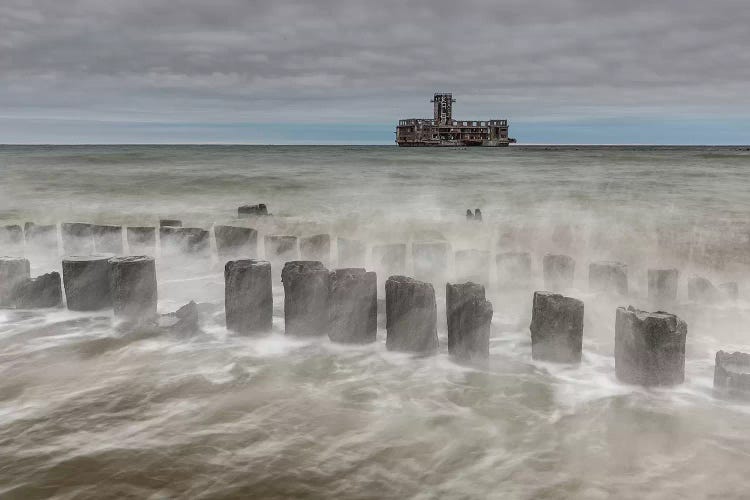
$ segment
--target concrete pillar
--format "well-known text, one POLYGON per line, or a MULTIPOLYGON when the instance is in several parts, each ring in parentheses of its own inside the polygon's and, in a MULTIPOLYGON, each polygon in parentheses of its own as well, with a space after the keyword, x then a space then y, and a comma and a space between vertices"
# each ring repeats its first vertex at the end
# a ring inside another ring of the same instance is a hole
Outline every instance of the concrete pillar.
POLYGON ((152 319, 156 316, 157 304, 157 283, 154 257, 145 256, 123 256, 110 259, 111 273, 111 289, 114 312, 115 316, 132 321, 139 321, 152 319))
POLYGON ((372 248, 372 256, 373 266, 380 275, 384 276, 401 275, 405 273, 406 263, 406 244, 387 244, 385 245, 377 245, 372 248))
POLYGON ((474 220, 480 222, 482 222, 483 218, 481 210, 478 208, 476 208, 474 214, 474 220))
POLYGON ((213 227, 216 240, 217 252, 220 259, 227 259, 237 257, 241 257, 253 259, 257 258, 257 252, 258 246, 257 239, 258 235, 257 230, 252 228, 232 226, 218 225, 213 227))
POLYGON ((628 296, 628 272, 627 267, 624 263, 605 261, 589 263, 589 287, 591 291, 609 293, 624 296, 628 296))
POLYGON ((182 227, 182 222, 181 220, 173 219, 160 219, 159 224, 160 227, 182 227))
POLYGON ((283 263, 299 259, 298 244, 297 237, 293 236, 273 235, 267 235, 264 239, 265 253, 266 259, 272 263, 283 263))
POLYGON ((166 226, 160 228, 160 237, 161 251, 162 255, 173 255, 181 253, 199 256, 204 256, 208 255, 210 247, 209 238, 209 232, 200 228, 194 228, 166 226))
POLYGON ((372 342, 376 341, 377 325, 377 284, 376 273, 359 268, 336 269, 330 273, 330 326, 328 332, 329 338, 334 342, 359 344, 372 342))
POLYGON ((584 303, 577 299, 549 292, 538 291, 534 293, 532 310, 532 319, 530 327, 532 347, 532 358, 536 360, 563 363, 577 363, 581 362, 584 309, 584 303))
POLYGON ((13 250, 18 250, 22 249, 24 239, 23 228, 19 225, 6 225, 4 226, 0 226, 0 249, 13 250))
POLYGON ((448 256, 451 250, 450 244, 446 242, 415 242, 412 246, 412 254, 414 266, 414 275, 418 279, 442 285, 447 280, 448 260, 448 256))
POLYGON ((320 261, 326 267, 330 265, 331 257, 331 240, 329 235, 325 234, 321 234, 299 238, 300 256, 302 260, 320 261))
POLYGON ((427 283, 403 276, 392 276, 387 279, 385 286, 386 300, 386 323, 387 333, 386 346, 388 350, 427 354, 431 354, 437 351, 438 341, 436 326, 436 308, 435 293, 432 284, 427 283))
POLYGON ((139 254, 156 255, 156 228, 147 226, 145 227, 127 227, 126 233, 129 251, 130 254, 139 254))
POLYGON ((57 225, 37 225, 31 222, 27 222, 24 226, 24 231, 26 247, 27 251, 34 253, 49 253, 52 257, 57 258, 58 246, 57 229, 57 225))
POLYGON ((450 355, 460 360, 468 361, 488 359, 489 355, 490 326, 493 313, 492 304, 485 299, 485 287, 479 284, 469 282, 461 284, 446 284, 446 308, 448 332, 448 350, 450 355))
POLYGON ((85 223, 61 223, 61 230, 63 250, 65 255, 88 255, 94 253, 93 232, 91 224, 85 223))
POLYGON ((61 278, 59 272, 52 272, 35 277, 27 279, 18 284, 14 289, 14 299, 16 307, 20 309, 49 308, 58 307, 62 306, 62 295, 61 278))
POLYGON ((327 334, 329 326, 329 285, 330 279, 329 272, 319 261, 293 261, 285 263, 281 276, 284 287, 284 301, 285 331, 286 335, 305 336, 318 336, 327 334))
POLYGON ((738 284, 735 282, 726 282, 728 283, 723 283, 718 286, 719 290, 724 294, 725 299, 732 301, 736 301, 739 295, 738 284))
POLYGON ((531 257, 529 253, 521 252, 505 252, 496 255, 497 278, 499 288, 504 289, 525 288, 530 287, 531 281, 531 257))
POLYGON ((490 272, 490 252, 473 249, 456 251, 454 256, 455 268, 455 279, 462 282, 469 281, 480 283, 486 286, 489 284, 490 272))
POLYGON ((730 353, 722 351, 717 351, 715 358, 714 388, 731 395, 741 395, 747 397, 750 393, 750 354, 739 352, 730 353))
POLYGON ((719 290, 706 278, 698 276, 691 276, 688 281, 688 298, 690 301, 706 303, 713 303, 719 300, 720 296, 719 290))
POLYGON ((250 205, 245 205, 238 207, 238 216, 239 218, 255 216, 264 216, 269 215, 266 204, 260 203, 262 204, 250 205))
POLYGON ((675 304, 677 298, 677 294, 679 277, 679 271, 676 269, 648 269, 648 297, 651 304, 657 308, 667 308, 675 304))
POLYGON ((543 269, 545 288, 549 291, 561 291, 572 287, 575 273, 575 260, 567 255, 560 255, 546 254, 543 259, 543 269))
POLYGON ((687 324, 675 315, 662 312, 649 313, 630 307, 617 307, 615 331, 615 362, 617 378, 622 382, 647 386, 672 385, 684 382, 685 346, 687 331, 687 324))
POLYGON ((124 252, 123 247, 122 230, 122 226, 92 225, 92 230, 95 252, 100 253, 111 253, 117 255, 122 255, 124 252))
POLYGON ((225 284, 225 312, 227 329, 243 334, 269 332, 272 328, 273 303, 272 290, 271 265, 268 261, 249 259, 227 261, 224 272, 225 284))
POLYGON ((63 283, 68 309, 76 311, 92 311, 112 307, 112 302, 110 286, 110 265, 109 260, 113 255, 88 255, 86 256, 67 256, 62 259, 63 283))
POLYGON ((474 219, 474 215, 472 210, 471 209, 467 209, 466 212, 466 220, 469 221, 473 221, 474 219))
POLYGON ((357 240, 341 238, 337 238, 338 256, 338 265, 342 268, 353 268, 365 266, 366 260, 366 246, 364 242, 357 240))
POLYGON ((30 264, 28 260, 24 258, 8 257, 0 257, 0 307, 12 307, 14 304, 14 290, 16 286, 30 278, 30 264))

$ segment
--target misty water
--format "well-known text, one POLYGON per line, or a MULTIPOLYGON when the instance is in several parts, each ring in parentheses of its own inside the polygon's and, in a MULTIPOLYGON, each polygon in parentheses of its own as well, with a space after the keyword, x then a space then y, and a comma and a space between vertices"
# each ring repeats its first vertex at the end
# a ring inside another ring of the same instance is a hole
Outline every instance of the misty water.
MULTIPOLYGON (((242 225, 258 229, 260 258, 265 234, 333 235, 332 268, 336 268, 336 237, 361 239, 368 244, 368 268, 377 271, 380 294, 388 271, 369 257, 373 244, 447 240, 453 250, 526 251, 532 254, 533 283, 525 287, 499 287, 493 258, 481 277, 494 308, 488 365, 462 366, 448 357, 444 306, 445 282, 437 283, 439 354, 423 357, 386 351, 384 309, 380 303, 377 343, 359 346, 336 345, 326 337, 301 339, 284 336, 283 287, 274 276, 274 332, 263 337, 242 336, 227 331, 224 322, 223 261, 212 255, 157 257, 159 313, 170 313, 191 300, 203 304, 201 332, 125 329, 107 312, 83 313, 57 309, 0 311, 0 498, 587 498, 744 498, 750 485, 750 403, 721 397, 712 390, 715 351, 748 350, 750 314, 750 151, 744 148, 514 147, 503 149, 399 149, 395 147, 134 146, 4 147, 0 148, 0 221, 4 224, 82 222, 123 225, 157 225, 160 218, 180 218, 185 226, 242 225), (617 382, 613 366, 615 307, 631 305, 648 310, 646 271, 658 267, 680 268, 679 304, 672 310, 688 323, 685 383, 674 387, 648 389, 617 382), (576 258, 575 283, 566 294, 585 301, 583 359, 579 366, 532 361, 529 328, 532 291, 542 289, 541 258, 548 251, 576 258), (588 263, 612 259, 628 264, 630 297, 616 299, 588 290, 588 263), (706 304, 688 300, 685 282, 693 275, 739 284, 739 299, 706 304), (273 216, 236 220, 238 205, 265 202, 273 216), (484 222, 466 222, 466 208, 482 209, 484 222)), ((62 250, 50 248, 28 254, 33 276, 61 268, 62 250)), ((21 254, 25 249, 5 245, 0 254, 21 254)), ((451 257, 446 271, 452 281, 457 270, 451 257)), ((405 273, 414 272, 409 250, 405 273)))

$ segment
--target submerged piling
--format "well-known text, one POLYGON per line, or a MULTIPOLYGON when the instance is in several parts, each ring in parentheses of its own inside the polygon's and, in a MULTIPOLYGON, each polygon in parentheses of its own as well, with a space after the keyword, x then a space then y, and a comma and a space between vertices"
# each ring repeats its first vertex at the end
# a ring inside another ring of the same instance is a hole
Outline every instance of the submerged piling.
POLYGON ((284 303, 285 331, 286 335, 305 336, 318 336, 327 334, 329 323, 329 287, 330 277, 329 272, 320 261, 293 261, 285 263, 281 275, 284 291, 284 303))
POLYGON ((200 256, 204 256, 208 255, 210 244, 208 231, 200 228, 163 226, 165 227, 160 227, 160 235, 161 251, 162 255, 174 255, 179 253, 200 256))
POLYGON ((94 253, 93 229, 91 224, 85 223, 61 223, 61 234, 64 254, 69 255, 86 255, 94 253))
POLYGON ((62 259, 63 283, 68 309, 75 311, 88 311, 104 309, 112 306, 112 302, 110 286, 110 267, 109 260, 113 255, 89 255, 85 256, 68 256, 62 259))
POLYGON ((533 295, 532 318, 530 328, 532 348, 532 358, 536 360, 564 363, 577 363, 581 362, 584 312, 584 303, 577 299, 549 292, 537 291, 533 295))
POLYGON ((24 239, 24 233, 22 227, 19 225, 14 224, 12 225, 8 225, 0 226, 0 249, 20 250, 23 245, 24 239))
POLYGON ((267 261, 250 259, 227 261, 224 271, 225 285, 225 312, 227 329, 243 334, 261 333, 270 331, 272 327, 273 304, 272 289, 271 264, 267 261))
POLYGON ((489 355, 490 326, 493 314, 492 304, 486 300, 484 286, 470 282, 460 284, 446 283, 446 307, 448 334, 448 350, 450 355, 460 360, 467 361, 488 359, 489 355))
POLYGON ((615 365, 617 378, 622 382, 647 386, 673 385, 684 382, 685 347, 687 324, 676 315, 663 312, 648 312, 629 307, 617 307, 615 330, 615 365))
POLYGON ((392 276, 387 279, 385 286, 386 298, 386 327, 387 331, 386 346, 388 350, 428 354, 434 353, 438 347, 438 340, 436 326, 436 308, 435 293, 432 284, 419 281, 409 277, 401 276, 392 276))
POLYGON ((265 255, 267 260, 273 263, 282 263, 299 259, 298 244, 297 236, 275 235, 267 235, 264 239, 265 255))
POLYGON ((96 225, 92 225, 92 232, 94 243, 94 251, 98 253, 111 253, 116 255, 120 255, 124 253, 123 249, 122 230, 122 226, 96 225))
POLYGON ((716 302, 720 297, 720 292, 708 279, 698 276, 694 276, 688 279, 688 299, 691 301, 710 304, 716 302))
POLYGON ((266 204, 261 203, 254 205, 245 205, 238 207, 238 217, 240 218, 244 217, 259 216, 264 216, 269 215, 266 204))
POLYGON ((159 227, 182 227, 182 222, 181 220, 173 219, 160 219, 159 223, 159 227))
POLYGON ((462 282, 471 282, 480 283, 486 286, 489 284, 490 268, 490 252, 474 249, 456 251, 454 255, 455 271, 455 280, 462 282))
POLYGON ((129 251, 132 254, 139 254, 156 255, 156 228, 147 226, 137 227, 127 227, 126 231, 126 235, 129 251))
POLYGON ((397 275, 401 275, 405 273, 406 263, 406 244, 386 244, 373 246, 372 251, 372 257, 373 265, 378 272, 385 276, 397 275))
POLYGON ((732 395, 741 395, 746 397, 750 396, 750 354, 742 352, 735 352, 731 353, 722 351, 718 351, 715 357, 714 388, 732 395))
POLYGON ((331 259, 331 242, 330 235, 326 234, 320 234, 316 235, 299 238, 300 256, 301 260, 320 261, 325 266, 329 266, 331 259))
POLYGON ((361 344, 376 341, 377 325, 377 285, 376 272, 367 272, 361 268, 346 268, 336 270, 330 273, 330 325, 328 333, 330 339, 335 342, 361 344))
POLYGON ((14 305, 14 290, 16 286, 30 278, 30 264, 28 260, 24 258, 12 257, 0 257, 0 307, 10 307, 14 305))
POLYGON ((343 238, 337 238, 338 262, 338 266, 342 268, 355 268, 365 266, 366 260, 366 246, 364 242, 358 240, 343 238))
POLYGON ((252 228, 232 226, 216 225, 214 229, 218 256, 222 259, 237 257, 241 257, 253 259, 257 257, 258 244, 257 239, 258 234, 256 230, 252 228))
POLYGON ((111 290, 113 307, 115 316, 133 321, 147 320, 155 317, 157 308, 157 283, 154 257, 145 256, 124 256, 111 258, 109 262, 111 269, 111 290))
POLYGON ((574 279, 575 269, 575 261, 572 257, 565 255, 546 254, 543 259, 543 269, 545 288, 549 291, 561 291, 572 287, 574 279))
POLYGON ((624 296, 628 296, 628 274, 627 265, 619 262, 606 261, 590 262, 589 269, 589 287, 591 291, 614 294, 624 296))
POLYGON ((648 269, 648 298, 650 303, 657 308, 669 308, 676 303, 679 277, 679 271, 676 269, 648 269))
POLYGON ((498 285, 501 289, 512 288, 526 288, 530 286, 531 282, 531 257, 529 253, 523 252, 505 252, 496 255, 497 278, 498 285))

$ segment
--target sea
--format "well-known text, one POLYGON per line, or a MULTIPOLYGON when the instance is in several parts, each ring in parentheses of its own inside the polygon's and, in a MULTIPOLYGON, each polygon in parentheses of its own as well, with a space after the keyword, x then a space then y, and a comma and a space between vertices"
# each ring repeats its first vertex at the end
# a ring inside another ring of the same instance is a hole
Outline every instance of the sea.
MULTIPOLYGON (((716 351, 750 351, 750 147, 520 146, 505 148, 434 149, 361 146, 118 145, 114 146, 0 146, 0 226, 73 222, 150 227, 167 218, 210 231, 217 224, 251 227, 258 231, 257 258, 266 258, 265 235, 331 236, 329 270, 338 267, 338 238, 361 240, 366 246, 363 266, 378 273, 379 304, 377 341, 366 345, 335 344, 326 337, 285 336, 280 263, 273 262, 274 330, 265 335, 242 335, 226 330, 224 311, 224 264, 213 239, 206 255, 163 254, 155 247, 159 314, 169 314, 192 300, 201 305, 200 331, 125 326, 108 310, 86 312, 52 309, 0 309, 0 498, 279 499, 737 499, 750 497, 750 401, 713 390, 716 351), (615 309, 630 306, 649 311, 648 269, 679 269, 678 295, 670 310, 688 323, 684 383, 665 387, 642 387, 618 381, 614 370, 615 309), (414 243, 438 241, 449 244, 448 258, 434 265, 439 352, 429 356, 387 351, 383 289, 393 263, 373 258, 373 246, 400 242, 408 248, 401 273, 415 275, 414 243), (529 328, 533 291, 545 290, 541 261, 547 253, 575 258, 575 280, 562 292, 585 303, 582 360, 578 365, 532 360, 529 328), (483 283, 494 311, 487 364, 461 364, 448 355, 444 284, 464 281, 465 262, 455 257, 462 250, 481 250, 488 256, 472 278, 483 283), (628 296, 605 295, 589 289, 589 263, 613 260, 628 265, 628 296), (508 284, 495 264, 496 254, 527 251, 532 263, 528 281, 508 284), (718 291, 713 301, 688 294, 688 281, 698 276, 709 279, 718 291), (238 218, 239 205, 266 203, 270 216, 238 218), (735 282, 739 289, 736 300, 718 285, 735 282), (466 211, 480 208, 483 220, 466 219, 466 211)), ((4 238, 0 254, 29 258, 32 276, 61 270, 62 245, 32 248, 4 238)))

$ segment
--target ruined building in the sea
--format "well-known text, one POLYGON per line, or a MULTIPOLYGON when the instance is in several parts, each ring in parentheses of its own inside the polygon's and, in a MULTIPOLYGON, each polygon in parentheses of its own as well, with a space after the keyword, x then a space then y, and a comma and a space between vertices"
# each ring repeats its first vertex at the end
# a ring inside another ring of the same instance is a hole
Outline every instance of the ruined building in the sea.
POLYGON ((507 146, 511 143, 516 143, 515 139, 508 137, 508 122, 504 119, 495 119, 483 121, 466 121, 452 119, 452 105, 455 101, 450 93, 435 93, 432 101, 434 105, 434 119, 420 119, 414 118, 399 120, 396 132, 396 141, 399 146, 507 146))

